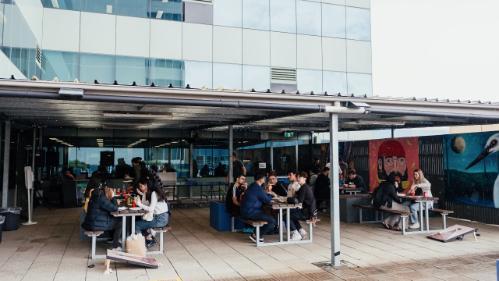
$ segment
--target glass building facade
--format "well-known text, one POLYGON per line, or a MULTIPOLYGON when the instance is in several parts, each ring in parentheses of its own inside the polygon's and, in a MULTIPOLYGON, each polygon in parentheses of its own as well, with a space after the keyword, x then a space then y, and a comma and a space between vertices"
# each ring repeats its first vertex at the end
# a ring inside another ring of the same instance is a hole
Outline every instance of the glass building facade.
POLYGON ((110 83, 147 85, 153 83, 162 86, 184 87, 246 90, 297 90, 301 93, 320 92, 366 95, 372 95, 370 16, 370 0, 205 0, 201 1, 159 0, 0 0, 0 77, 8 77, 13 74, 18 77, 52 80, 110 83))

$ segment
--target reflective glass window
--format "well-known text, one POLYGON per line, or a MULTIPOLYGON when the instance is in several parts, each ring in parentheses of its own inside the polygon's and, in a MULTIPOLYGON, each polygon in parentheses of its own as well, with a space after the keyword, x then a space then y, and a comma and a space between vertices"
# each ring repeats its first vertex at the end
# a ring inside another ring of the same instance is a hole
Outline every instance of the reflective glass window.
POLYGON ((347 93, 347 80, 346 73, 342 72, 324 71, 323 74, 323 90, 328 92, 328 94, 335 94, 340 93, 344 95, 348 94, 347 93))
POLYGON ((213 63, 213 87, 216 89, 220 88, 227 89, 241 89, 242 85, 242 66, 238 64, 229 64, 213 63))
POLYGON ((346 7, 346 35, 348 39, 363 40, 370 41, 370 14, 369 10, 365 9, 346 7))
POLYGON ((4 45, 3 44, 3 34, 4 16, 4 5, 6 4, 1 3, 1 0, 0 1, 0 46, 4 45))
POLYGON ((131 84, 135 82, 139 85, 146 85, 147 61, 145 58, 125 57, 116 56, 116 79, 119 84, 131 84))
POLYGON ((271 25, 271 30, 292 33, 296 33, 296 11, 295 0, 272 0, 270 3, 271 19, 270 17, 271 25))
POLYGON ((175 87, 182 87, 184 83, 183 79, 184 77, 184 64, 182 61, 162 59, 150 59, 150 76, 147 82, 148 85, 153 82, 157 85, 163 86, 167 86, 171 83, 175 87))
POLYGON ((115 0, 82 0, 82 11, 90 12, 101 13, 113 14, 115 9, 114 4, 115 4, 115 0))
POLYGON ((241 27, 242 23, 242 0, 214 0, 214 24, 217 25, 226 26, 241 27))
POLYGON ((115 69, 114 71, 115 60, 114 56, 103 55, 89 54, 80 54, 80 81, 89 83, 93 83, 95 79, 102 83, 110 83, 114 82, 115 78, 115 69))
POLYGON ((43 51, 42 66, 43 70, 41 79, 46 80, 52 80, 57 77, 58 80, 63 81, 74 81, 78 76, 78 54, 76 53, 55 51, 43 51))
MULTIPOLYGON (((182 5, 182 0, 171 0, 167 1, 161 0, 151 0, 151 7, 149 13, 149 18, 164 19, 169 20, 182 21, 182 16, 183 12, 182 5)), ((124 1, 130 1, 128 0, 121 0, 124 1)))
POLYGON ((51 0, 42 0, 42 5, 47 8, 63 9, 67 10, 71 10, 80 11, 81 7, 81 0, 59 0, 55 1, 51 0))
POLYGON ((321 36, 321 4, 317 2, 301 1, 297 1, 297 32, 301 34, 314 35, 321 36))
POLYGON ((147 13, 149 8, 149 1, 141 0, 115 0, 115 4, 113 13, 117 15, 136 17, 147 17, 147 13))
POLYGON ((207 62, 203 62, 185 61, 185 87, 188 83, 192 88, 202 88, 204 87, 212 89, 212 64, 207 62))
POLYGON ((265 30, 269 30, 270 20, 269 0, 243 0, 243 27, 246 28, 265 30))
POLYGON ((322 71, 318 70, 312 70, 298 69, 297 72, 297 84, 298 90, 302 93, 309 93, 313 90, 316 94, 322 92, 322 71))
POLYGON ((205 24, 209 25, 213 25, 213 5, 206 3, 188 2, 184 2, 184 22, 205 24))
POLYGON ((270 88, 270 67, 257 66, 243 65, 243 90, 249 90, 254 89, 257 91, 264 91, 270 88))
POLYGON ((348 94, 362 95, 366 95, 371 96, 372 94, 372 77, 370 74, 366 74, 348 73, 347 78, 348 76, 348 94))
POLYGON ((345 38, 345 6, 331 5, 327 4, 323 4, 322 9, 322 36, 332 37, 345 38))

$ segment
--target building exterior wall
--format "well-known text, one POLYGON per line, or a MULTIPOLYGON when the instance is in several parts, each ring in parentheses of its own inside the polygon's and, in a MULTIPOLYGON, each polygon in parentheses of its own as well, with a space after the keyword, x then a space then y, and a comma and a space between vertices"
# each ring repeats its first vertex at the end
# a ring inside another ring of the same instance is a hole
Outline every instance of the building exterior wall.
POLYGON ((215 0, 211 1, 111 0, 0 0, 0 43, 2 51, 27 78, 36 77, 46 80, 74 81, 112 83, 116 80, 119 84, 149 84, 153 82, 157 85, 184 87, 188 85, 199 88, 261 90, 271 89, 277 91, 284 89, 306 93, 310 91, 349 94, 372 95, 370 24, 370 0, 316 0, 215 0))

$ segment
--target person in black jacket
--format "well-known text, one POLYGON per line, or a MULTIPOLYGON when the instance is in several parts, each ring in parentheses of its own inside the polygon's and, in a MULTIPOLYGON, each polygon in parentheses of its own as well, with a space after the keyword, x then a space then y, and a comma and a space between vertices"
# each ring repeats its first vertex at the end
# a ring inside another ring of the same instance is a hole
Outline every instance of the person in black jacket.
POLYGON ((122 225, 121 220, 111 215, 111 212, 114 212, 118 210, 117 206, 112 200, 114 193, 112 189, 106 187, 103 189, 96 189, 91 193, 91 197, 89 202, 86 216, 82 226, 85 230, 92 231, 113 231, 113 248, 119 248, 119 241, 121 234, 121 229, 122 225))
POLYGON ((311 187, 306 183, 308 174, 305 172, 300 172, 297 179, 300 186, 295 195, 295 202, 302 203, 302 209, 293 209, 291 212, 290 224, 291 236, 291 240, 301 240, 307 236, 307 232, 300 226, 299 220, 306 220, 311 219, 317 214, 317 210, 316 203, 313 191, 311 187))
POLYGON ((266 185, 267 192, 271 192, 275 193, 278 196, 286 197, 287 195, 287 189, 282 183, 278 181, 276 171, 272 171, 269 173, 267 187, 266 185))
POLYGON ((328 167, 324 167, 321 172, 318 176, 315 182, 315 185, 314 194, 317 201, 317 207, 321 210, 325 210, 329 208, 330 194, 330 177, 329 179, 330 168, 328 167), (325 202, 324 206, 321 205, 325 202))
MULTIPOLYGON (((389 175, 387 180, 381 183, 377 189, 374 194, 373 201, 374 207, 378 208, 383 207, 395 210, 404 211, 409 212, 409 208, 402 204, 402 200, 397 194, 396 182, 397 174, 393 172, 389 174, 389 175)), ((399 226, 400 215, 392 215, 384 219, 382 223, 386 228, 391 229, 400 230, 399 226)))

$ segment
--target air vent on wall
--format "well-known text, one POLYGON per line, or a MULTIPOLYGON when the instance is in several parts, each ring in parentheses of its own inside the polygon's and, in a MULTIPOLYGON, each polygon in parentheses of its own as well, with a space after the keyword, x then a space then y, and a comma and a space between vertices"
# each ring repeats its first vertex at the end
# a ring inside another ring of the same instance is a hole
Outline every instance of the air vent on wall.
POLYGON ((275 67, 271 68, 271 72, 272 82, 291 82, 296 83, 296 79, 297 75, 296 73, 296 69, 288 68, 273 68, 275 67))

